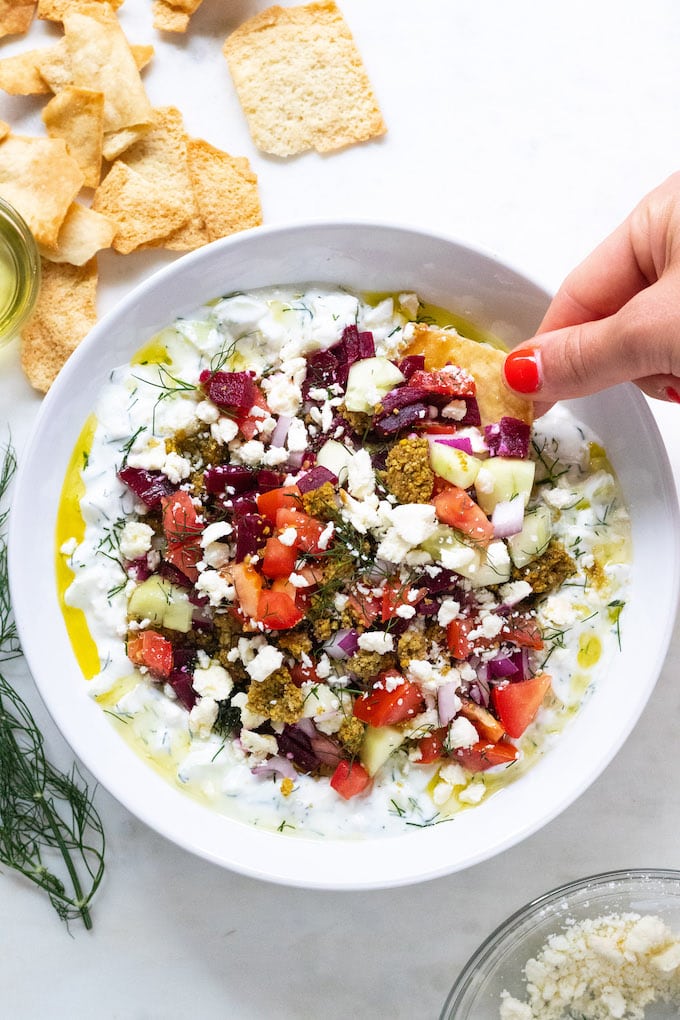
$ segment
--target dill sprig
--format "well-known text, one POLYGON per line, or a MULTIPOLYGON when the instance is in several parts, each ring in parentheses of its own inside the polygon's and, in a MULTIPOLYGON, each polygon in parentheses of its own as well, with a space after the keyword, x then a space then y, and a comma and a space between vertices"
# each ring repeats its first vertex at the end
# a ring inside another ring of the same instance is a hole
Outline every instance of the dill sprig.
MULTIPOLYGON (((76 765, 67 773, 59 771, 45 757, 42 734, 28 706, 0 671, 0 862, 20 873, 44 891, 61 919, 67 922, 80 918, 88 930, 92 928, 90 904, 103 877, 105 840, 102 822, 93 802, 93 795, 76 765)), ((6 541, 4 530, 8 511, 0 509, 0 665, 21 654, 10 603, 6 541)), ((16 465, 14 452, 9 445, 5 448, 0 471, 0 502, 7 493, 16 465)))

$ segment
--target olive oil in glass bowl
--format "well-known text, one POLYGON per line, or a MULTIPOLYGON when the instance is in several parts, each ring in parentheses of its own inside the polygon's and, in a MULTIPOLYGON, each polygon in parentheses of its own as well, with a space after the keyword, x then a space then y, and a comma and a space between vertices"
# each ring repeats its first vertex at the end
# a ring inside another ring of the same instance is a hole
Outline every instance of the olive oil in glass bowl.
POLYGON ((0 348, 16 335, 33 310, 40 286, 40 258, 35 240, 24 220, 10 204, 0 198, 0 348))

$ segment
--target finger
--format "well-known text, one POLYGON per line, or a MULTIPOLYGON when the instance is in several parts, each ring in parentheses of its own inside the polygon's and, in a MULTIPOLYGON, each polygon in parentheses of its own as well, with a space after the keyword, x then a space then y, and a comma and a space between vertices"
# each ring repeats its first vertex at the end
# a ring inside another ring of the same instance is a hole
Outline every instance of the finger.
POLYGON ((680 403, 680 378, 670 375, 655 375, 635 380, 636 384, 650 397, 662 400, 676 403, 680 403))
POLYGON ((617 313, 601 319, 543 333, 509 354, 505 363, 505 377, 509 387, 545 403, 592 393, 621 382, 657 376, 680 377, 680 316, 677 309, 680 290, 680 271, 669 272, 658 282, 635 296, 617 313))

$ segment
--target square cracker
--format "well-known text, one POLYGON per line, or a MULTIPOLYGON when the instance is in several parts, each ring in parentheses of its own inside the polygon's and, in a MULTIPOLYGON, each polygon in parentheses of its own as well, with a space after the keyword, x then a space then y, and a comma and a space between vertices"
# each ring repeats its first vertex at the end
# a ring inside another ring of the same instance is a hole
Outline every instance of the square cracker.
POLYGON ((60 228, 68 210, 82 186, 83 174, 75 160, 69 154, 65 143, 62 139, 40 138, 10 135, 0 143, 0 195, 16 208, 26 221, 38 242, 51 248, 56 246, 60 228))
POLYGON ((113 166, 96 191, 94 197, 92 208, 114 221, 118 228, 113 244, 114 249, 125 255, 148 243, 163 238, 182 227, 190 217, 183 196, 178 191, 168 191, 161 185, 129 167, 120 159, 113 166))
POLYGON ((81 267, 43 261, 40 293, 35 311, 21 333, 21 365, 30 383, 41 392, 47 392, 65 362, 96 322, 97 262, 94 258, 81 267))
POLYGON ((26 33, 32 24, 36 7, 36 0, 0 0, 0 37, 26 33))
POLYGON ((289 156, 311 149, 326 152, 382 135, 386 128, 369 80, 349 29, 333 0, 320 0, 304 6, 285 8, 274 6, 249 19, 227 38, 223 50, 255 144, 263 151, 278 156, 289 156))
POLYGON ((188 167, 197 204, 204 222, 210 241, 263 223, 256 176, 252 171, 248 160, 243 157, 233 157, 200 139, 190 139, 187 144, 188 167))
POLYGON ((99 250, 110 247, 118 226, 105 216, 75 201, 70 207, 62 224, 55 249, 50 249, 40 246, 40 254, 47 260, 59 263, 69 263, 78 267, 90 261, 99 250))
POLYGON ((101 172, 103 139, 104 94, 100 92, 68 86, 52 98, 42 111, 42 118, 50 138, 63 138, 71 156, 76 160, 84 175, 83 187, 95 188, 99 184, 101 172))
POLYGON ((502 416, 510 416, 530 424, 533 420, 533 404, 510 391, 504 383, 502 368, 506 357, 505 352, 488 344, 471 340, 453 332, 418 324, 415 329, 414 336, 404 354, 421 354, 425 355, 425 367, 429 370, 439 369, 448 364, 458 365, 466 369, 474 378, 482 425, 498 422, 502 416))

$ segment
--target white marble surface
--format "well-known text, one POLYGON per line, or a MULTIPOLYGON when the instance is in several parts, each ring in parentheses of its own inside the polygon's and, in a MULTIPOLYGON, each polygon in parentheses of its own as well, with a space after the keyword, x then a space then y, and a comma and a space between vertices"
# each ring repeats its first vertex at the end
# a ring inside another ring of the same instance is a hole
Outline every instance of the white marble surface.
MULTIPOLYGON (((154 42, 158 52, 145 80, 153 103, 179 105, 191 133, 250 159, 259 176, 265 219, 271 223, 311 217, 391 219, 443 231, 491 251, 553 290, 572 265, 621 220, 640 196, 680 165, 677 98, 680 93, 680 10, 676 0, 489 1, 473 3, 456 0, 342 0, 341 6, 356 36, 390 128, 386 139, 322 158, 314 154, 284 162, 258 155, 247 133, 220 49, 228 30, 267 4, 250 0, 205 0, 186 38, 160 37, 151 27, 150 0, 127 0, 119 14, 132 42, 154 42)), ((504 854, 468 870, 416 887, 366 893, 322 893, 275 887, 228 873, 169 845, 99 790, 97 801, 107 826, 107 874, 95 904, 92 934, 74 925, 71 938, 43 897, 11 873, 0 874, 0 1016, 19 1018, 175 1019, 193 1015, 236 1018, 436 1017, 454 978, 473 949, 510 912, 557 883, 603 870, 629 866, 680 866, 677 834, 680 821, 678 630, 661 678, 639 725, 617 757, 579 800, 544 829, 504 854)), ((39 403, 21 376, 16 344, 0 354, 0 429, 7 419, 20 454, 39 403)), ((101 257, 101 311, 111 307, 123 291, 169 258, 166 254, 101 257)), ((72 756, 40 705, 21 663, 12 675, 43 723, 49 751, 65 765, 72 756)), ((40 102, 0 95, 0 116, 27 132, 38 129, 40 102)), ((655 406, 676 475, 680 479, 680 407, 655 406)), ((3 56, 57 37, 41 23, 25 39, 3 43, 3 56)))

